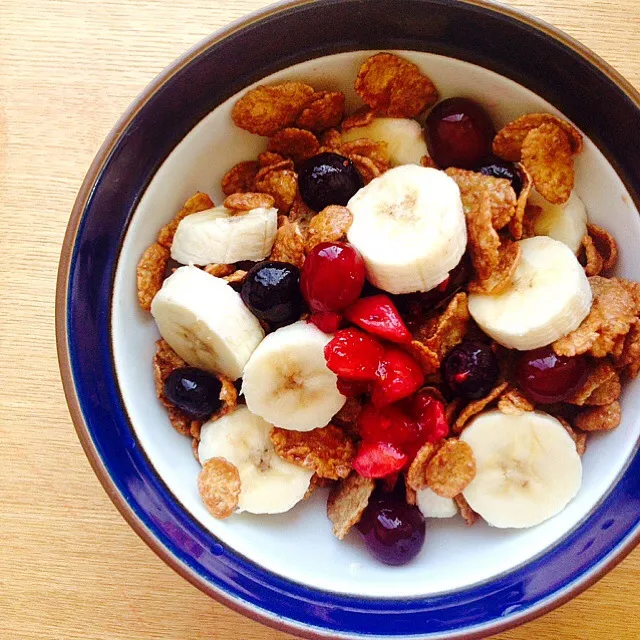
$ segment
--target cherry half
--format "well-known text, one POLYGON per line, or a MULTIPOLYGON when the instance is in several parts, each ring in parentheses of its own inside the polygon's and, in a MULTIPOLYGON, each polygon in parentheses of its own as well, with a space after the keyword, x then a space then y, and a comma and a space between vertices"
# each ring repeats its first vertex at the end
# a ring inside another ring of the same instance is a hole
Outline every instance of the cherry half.
POLYGON ((467 98, 457 97, 444 100, 434 107, 426 121, 427 142, 430 155, 440 168, 454 167, 472 169, 490 154, 495 130, 488 113, 477 103, 467 98))

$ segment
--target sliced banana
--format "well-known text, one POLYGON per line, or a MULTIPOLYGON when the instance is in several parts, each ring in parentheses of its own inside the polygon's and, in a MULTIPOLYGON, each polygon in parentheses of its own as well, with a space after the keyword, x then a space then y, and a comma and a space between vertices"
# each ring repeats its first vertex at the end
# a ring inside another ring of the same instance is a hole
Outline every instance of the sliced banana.
POLYGON ((233 213, 222 205, 212 209, 189 215, 180 222, 176 231, 171 249, 171 258, 183 264, 207 265, 212 263, 227 264, 245 260, 254 261, 261 260, 270 254, 277 231, 277 208, 259 208, 246 212, 233 213))
POLYGON ((342 132, 342 141, 347 142, 363 138, 367 138, 377 141, 387 143, 387 149, 390 161, 393 166, 409 164, 420 164, 421 157, 429 155, 422 128, 418 122, 412 119, 379 117, 374 119, 368 126, 356 127, 342 132))
POLYGON ((460 260, 465 250, 467 239, 465 220, 458 185, 442 171, 414 165, 405 165, 390 170, 372 181, 352 197, 347 206, 353 214, 353 222, 347 234, 349 242, 357 248, 364 258, 368 278, 376 287, 395 294, 429 290, 441 283, 460 260))
POLYGON ((542 212, 534 222, 534 231, 536 235, 544 235, 565 243, 577 255, 582 243, 582 239, 587 233, 587 224, 588 220, 586 208, 583 202, 573 190, 567 202, 561 205, 554 205, 550 203, 534 190, 529 197, 529 202, 542 207, 542 212))
POLYGON ((425 518, 448 518, 453 517, 458 514, 458 509, 453 499, 440 497, 429 488, 425 488, 417 492, 416 497, 416 503, 419 509, 425 518))
POLYGON ((470 314, 485 333, 507 348, 529 350, 547 345, 575 330, 589 313, 592 300, 592 293, 584 270, 573 253, 564 243, 545 236, 538 236, 520 241, 521 257, 511 282, 503 292, 495 295, 471 294, 468 301, 470 314))
POLYGON ((238 512, 244 511, 255 514, 272 514, 286 512, 303 499, 308 488, 313 472, 294 465, 282 459, 277 455, 269 438, 272 425, 252 413, 247 407, 239 406, 235 411, 217 420, 205 423, 201 430, 201 438, 198 451, 199 459, 202 464, 212 457, 221 457, 235 465, 239 473, 241 485, 238 507, 238 512))
POLYGON ((494 409, 479 415, 464 430, 460 438, 472 448, 476 461, 476 476, 463 493, 471 508, 478 513, 492 526, 502 528, 522 528, 534 526, 559 513, 577 493, 581 485, 582 475, 581 461, 573 441, 559 421, 550 415, 536 411, 511 416, 494 409))
POLYGON ((306 431, 326 426, 347 400, 336 388, 337 376, 327 368, 323 350, 331 338, 309 322, 300 321, 275 331, 267 336, 253 353, 244 369, 242 390, 249 410, 275 425, 289 430, 306 431))
POLYGON ((264 337, 264 332, 259 322, 243 303, 239 294, 231 288, 227 282, 193 266, 179 267, 165 282, 152 301, 151 311, 161 335, 178 354, 190 365, 214 372, 223 374, 233 380, 239 378, 250 356, 264 337))

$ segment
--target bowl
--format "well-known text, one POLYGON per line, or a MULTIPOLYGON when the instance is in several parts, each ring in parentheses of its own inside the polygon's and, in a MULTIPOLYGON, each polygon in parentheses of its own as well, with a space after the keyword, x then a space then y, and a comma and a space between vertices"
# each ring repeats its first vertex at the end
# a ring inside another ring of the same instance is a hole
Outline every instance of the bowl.
POLYGON ((620 243, 619 274, 640 281, 640 257, 635 250, 640 242, 640 154, 633 133, 640 128, 640 95, 608 65, 566 35, 513 9, 480 0, 322 0, 279 3, 233 24, 202 42, 169 67, 140 95, 111 132, 91 166, 77 199, 62 250, 57 295, 57 337, 63 384, 78 435, 97 476, 126 520, 157 554, 191 583, 221 602, 267 624, 304 637, 465 638, 484 637, 543 614, 585 589, 622 559, 640 540, 640 455, 636 452, 640 425, 640 381, 625 387, 622 425, 612 433, 594 437, 584 458, 584 481, 580 493, 560 515, 531 530, 509 531, 430 520, 426 547, 416 562, 401 568, 386 567, 369 558, 355 538, 340 542, 332 537, 321 491, 285 515, 265 517, 242 515, 223 522, 213 519, 201 504, 196 483, 198 469, 189 440, 174 432, 156 398, 150 365, 157 333, 152 319, 137 308, 134 272, 139 255, 189 196, 199 189, 221 201, 220 179, 233 164, 251 158, 264 148, 264 140, 233 127, 229 114, 236 95, 254 84, 299 78, 319 88, 344 90, 349 110, 358 105, 352 86, 358 67, 367 56, 381 50, 395 51, 417 63, 434 81, 442 96, 466 95, 486 105, 497 127, 526 112, 547 110, 572 120, 588 138, 576 166, 576 189, 587 205, 591 220, 608 228, 620 243))

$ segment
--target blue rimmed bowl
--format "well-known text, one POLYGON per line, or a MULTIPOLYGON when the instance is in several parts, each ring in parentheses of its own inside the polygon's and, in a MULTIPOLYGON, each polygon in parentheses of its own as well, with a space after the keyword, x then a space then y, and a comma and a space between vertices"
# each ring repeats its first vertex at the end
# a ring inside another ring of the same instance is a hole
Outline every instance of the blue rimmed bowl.
POLYGON ((340 638, 378 637, 471 638, 489 635, 549 611, 592 584, 633 548, 640 537, 640 460, 636 445, 640 431, 640 388, 634 382, 624 391, 622 424, 614 433, 592 438, 584 462, 584 484, 578 496, 563 513, 533 530, 509 532, 451 522, 430 523, 425 551, 412 565, 398 569, 375 564, 356 541, 339 542, 332 537, 320 492, 288 514, 271 517, 239 516, 220 523, 209 516, 197 496, 197 467, 189 441, 173 431, 155 397, 150 363, 157 334, 151 319, 137 308, 134 267, 142 251, 186 199, 198 189, 220 200, 220 177, 236 162, 254 157, 265 141, 234 128, 229 117, 234 95, 257 82, 302 79, 320 89, 338 88, 346 93, 350 107, 358 106, 352 87, 358 67, 371 51, 394 50, 415 61, 433 79, 442 96, 467 95, 484 103, 498 126, 523 113, 541 110, 562 113, 587 135, 586 150, 578 159, 576 189, 586 204, 592 220, 610 229, 621 244, 620 274, 640 281, 640 219, 636 205, 640 200, 640 151, 633 134, 640 129, 640 95, 609 66, 567 36, 514 10, 481 0, 301 0, 276 5, 234 24, 204 41, 164 72, 137 99, 110 134, 91 167, 76 201, 62 252, 58 283, 57 332, 61 369, 67 399, 83 447, 99 479, 127 521, 161 558, 204 592, 253 618, 302 636, 340 638))

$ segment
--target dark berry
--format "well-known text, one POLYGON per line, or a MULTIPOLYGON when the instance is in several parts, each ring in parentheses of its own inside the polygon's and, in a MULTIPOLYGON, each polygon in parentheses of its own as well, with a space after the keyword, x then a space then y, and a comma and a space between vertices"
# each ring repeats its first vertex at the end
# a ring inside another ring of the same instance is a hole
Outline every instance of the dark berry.
POLYGON ((385 564, 397 566, 406 564, 418 555, 424 545, 425 535, 425 519, 417 507, 409 505, 402 501, 396 493, 380 493, 373 498, 364 512, 362 518, 357 527, 370 553, 376 558, 385 564))
POLYGON ((566 357, 557 355, 551 347, 543 347, 538 349, 521 353, 516 365, 516 377, 521 388, 532 401, 543 403, 550 403, 561 402, 570 398, 582 387, 588 374, 588 366, 585 356, 566 357))
POLYGON ((192 367, 184 367, 173 370, 166 378, 164 384, 164 391, 167 398, 170 402, 194 419, 206 419, 219 409, 222 403, 219 396, 223 385, 217 377, 203 370, 192 367))
POLYGON ((516 194, 519 195, 522 188, 522 180, 520 172, 514 163, 495 157, 491 157, 483 162, 479 167, 475 168, 475 170, 485 175, 509 180, 516 194))
POLYGON ((315 246, 307 256, 301 274, 301 289, 304 297, 313 312, 340 311, 344 309, 352 303, 359 297, 362 290, 365 278, 365 271, 364 260, 356 248, 347 243, 337 242, 333 243, 321 243, 315 246))
POLYGON ((486 396, 496 383, 499 375, 499 366, 495 355, 488 345, 479 342, 465 341, 453 348, 447 356, 443 364, 444 376, 446 381, 453 393, 468 399, 476 399, 486 396))
POLYGON ((291 324, 299 319, 303 309, 303 301, 300 289, 300 272, 296 267, 288 263, 280 262, 262 262, 253 266, 248 273, 242 285, 241 296, 245 304, 257 318, 268 323, 271 327, 276 328, 291 324))
POLYGON ((430 155, 440 168, 454 167, 470 169, 476 166, 490 154, 495 130, 488 114, 478 103, 466 98, 451 98, 438 103, 430 113, 426 121, 427 142, 430 155))
POLYGON ((335 153, 327 152, 315 156, 307 160, 300 169, 298 180, 299 188, 302 199, 310 207, 316 211, 320 211, 330 205, 346 205, 353 195, 364 186, 362 178, 353 164, 348 158, 335 153))

